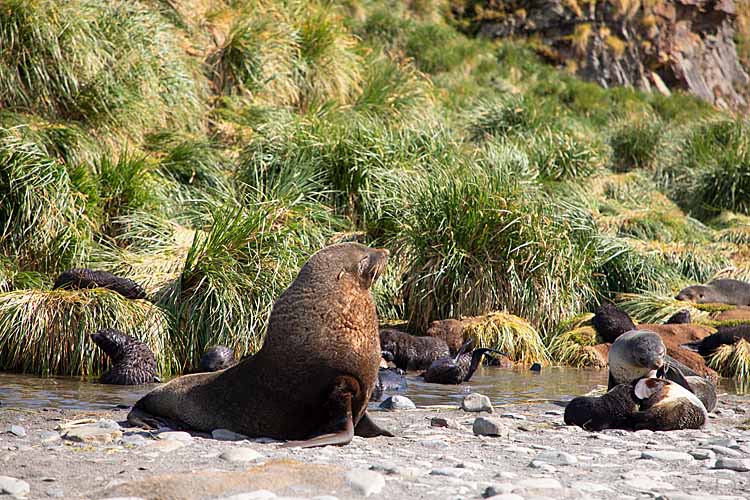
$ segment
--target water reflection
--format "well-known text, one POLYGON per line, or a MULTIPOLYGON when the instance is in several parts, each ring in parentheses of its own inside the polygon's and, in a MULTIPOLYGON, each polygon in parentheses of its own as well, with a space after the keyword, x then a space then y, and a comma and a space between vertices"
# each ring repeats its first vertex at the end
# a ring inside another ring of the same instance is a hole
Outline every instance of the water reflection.
MULTIPOLYGON (((597 387, 607 383, 607 370, 586 370, 560 367, 546 368, 539 374, 525 369, 506 369, 494 367, 481 367, 469 383, 457 386, 426 383, 415 374, 408 374, 408 390, 403 394, 411 399, 419 406, 449 404, 458 404, 467 392, 479 392, 489 397, 495 405, 523 402, 536 402, 567 399, 584 394, 597 387)), ((104 385, 73 378, 57 377, 44 378, 28 375, 0 373, 0 411, 5 407, 18 407, 33 408, 50 407, 87 410, 112 408, 117 405, 131 405, 157 385, 127 386, 104 385)), ((720 384, 720 391, 732 394, 750 394, 750 385, 731 379, 723 379, 720 384)), ((372 403, 371 407, 376 408, 378 403, 372 403)))

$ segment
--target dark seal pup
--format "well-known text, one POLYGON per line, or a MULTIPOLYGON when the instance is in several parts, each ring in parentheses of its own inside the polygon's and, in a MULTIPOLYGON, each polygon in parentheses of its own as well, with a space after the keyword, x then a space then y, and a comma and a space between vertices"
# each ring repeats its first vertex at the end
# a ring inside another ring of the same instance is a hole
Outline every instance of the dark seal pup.
POLYGON ((473 340, 469 340, 461 349, 455 358, 448 357, 439 359, 433 362, 430 366, 422 375, 425 381, 430 383, 451 384, 458 384, 469 381, 480 364, 484 355, 491 353, 502 355, 506 355, 493 349, 482 348, 471 351, 474 344, 473 340))
POLYGON ((321 249, 307 261, 292 284, 285 290, 273 306, 264 344, 256 354, 225 370, 182 376, 151 392, 136 403, 128 417, 129 422, 139 425, 158 425, 160 421, 170 422, 178 427, 208 432, 218 428, 225 428, 248 436, 301 441, 291 442, 286 445, 303 447, 347 444, 355 434, 366 437, 391 434, 377 427, 366 413, 367 405, 376 382, 380 357, 377 313, 370 289, 382 272, 388 259, 388 250, 372 249, 357 243, 341 243, 321 249))
POLYGON ((583 396, 574 398, 567 404, 564 415, 564 421, 566 425, 576 425, 590 431, 596 431, 606 429, 627 429, 630 424, 630 417, 639 410, 639 401, 635 394, 632 384, 619 384, 600 397, 591 397, 583 396))
POLYGON ((60 274, 54 282, 53 289, 76 289, 99 288, 105 288, 113 291, 128 299, 145 299, 147 295, 143 288, 137 283, 129 279, 116 276, 109 272, 92 270, 84 268, 72 268, 60 274))
POLYGON ((234 365, 237 362, 235 358, 234 351, 224 346, 215 346, 205 351, 199 362, 197 372, 210 372, 222 370, 234 365))
POLYGON ((708 413, 702 402, 691 392, 678 384, 668 380, 649 378, 644 378, 636 383, 634 387, 634 393, 641 402, 639 411, 630 416, 629 427, 635 430, 646 429, 654 431, 662 431, 686 429, 700 429, 708 419, 708 413))
POLYGON ((696 352, 705 357, 712 355, 718 349, 723 345, 732 345, 741 339, 750 342, 750 324, 741 324, 736 326, 724 327, 719 327, 715 333, 706 337, 701 340, 684 344, 683 347, 696 352))
POLYGON ((704 285, 696 285, 687 287, 681 290, 675 298, 682 301, 687 301, 700 304, 709 303, 718 303, 731 305, 744 306, 750 305, 750 283, 745 282, 733 279, 716 279, 704 285))
POLYGON ((691 315, 689 310, 685 309, 679 311, 674 314, 667 320, 665 324, 691 324, 691 315))
POLYGON ((626 332, 637 329, 635 325, 627 313, 618 308, 614 304, 607 302, 603 302, 595 312, 595 314, 591 321, 594 328, 602 340, 606 343, 612 343, 621 335, 626 332))
POLYGON ((147 345, 140 341, 115 329, 103 329, 89 336, 94 342, 111 359, 112 367, 102 375, 100 381, 105 384, 128 385, 146 384, 161 381, 157 375, 157 364, 153 353, 147 345))
POLYGON ((420 337, 396 330, 384 329, 379 331, 381 350, 392 354, 395 363, 398 368, 409 371, 427 369, 433 361, 450 356, 448 345, 444 340, 434 337, 420 337))

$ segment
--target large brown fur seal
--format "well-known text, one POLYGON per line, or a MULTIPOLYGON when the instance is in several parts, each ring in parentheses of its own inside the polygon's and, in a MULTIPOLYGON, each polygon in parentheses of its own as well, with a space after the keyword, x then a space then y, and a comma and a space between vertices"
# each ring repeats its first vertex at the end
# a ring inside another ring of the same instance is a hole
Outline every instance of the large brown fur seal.
POLYGON ((112 365, 110 369, 101 376, 100 381, 105 384, 126 385, 136 385, 157 382, 161 381, 157 375, 157 364, 153 353, 147 345, 140 341, 115 329, 103 329, 89 336, 93 341, 110 358, 112 365))
POLYGON ((731 305, 744 306, 750 305, 750 283, 733 279, 716 279, 704 285, 696 285, 687 287, 683 289, 677 294, 676 299, 700 304, 709 303, 718 303, 731 305))
POLYGON ((128 418, 131 423, 158 425, 160 419, 171 422, 179 427, 204 431, 224 428, 249 436, 260 436, 286 440, 307 440, 287 443, 291 446, 308 446, 341 445, 350 442, 355 432, 360 436, 391 435, 375 425, 366 414, 367 404, 376 381, 380 356, 377 314, 370 290, 387 263, 388 250, 372 249, 357 243, 342 243, 327 247, 313 255, 302 268, 294 282, 285 290, 273 306, 265 341, 258 353, 223 371, 188 375, 178 378, 148 394, 136 403, 128 418))
POLYGON ((433 361, 451 356, 447 343, 443 340, 435 337, 420 337, 396 330, 390 329, 382 329, 379 334, 382 351, 392 354, 397 367, 407 371, 428 369, 433 361))
POLYGON ((147 295, 143 288, 137 283, 129 279, 116 276, 114 274, 104 271, 100 271, 83 268, 71 268, 58 276, 53 285, 53 289, 76 289, 99 288, 106 288, 115 292, 128 299, 145 299, 147 295))

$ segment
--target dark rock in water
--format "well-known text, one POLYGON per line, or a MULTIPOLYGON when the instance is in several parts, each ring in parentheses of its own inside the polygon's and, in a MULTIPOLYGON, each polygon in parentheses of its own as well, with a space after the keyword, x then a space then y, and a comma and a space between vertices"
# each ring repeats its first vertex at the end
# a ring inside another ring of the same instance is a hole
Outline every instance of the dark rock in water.
POLYGON ((211 372, 225 369, 237 363, 233 350, 224 346, 214 346, 206 351, 201 358, 199 362, 198 372, 211 372))
POLYGON ((111 368, 101 376, 100 381, 105 384, 132 385, 161 382, 157 375, 157 364, 153 353, 147 345, 140 341, 115 329, 103 329, 90 336, 100 349, 106 353, 112 362, 111 368))
POLYGON ((381 349, 392 354, 397 367, 408 371, 428 368, 433 361, 450 356, 448 346, 444 340, 438 338, 413 336, 407 333, 391 329, 383 329, 379 331, 381 349))
POLYGON ((137 283, 129 279, 116 276, 109 272, 92 270, 84 268, 72 268, 60 274, 55 281, 52 289, 72 289, 105 288, 111 290, 129 299, 145 299, 147 295, 143 288, 137 283))
POLYGON ((669 318, 665 324, 691 324, 691 316, 689 310, 681 310, 676 313, 669 318))
POLYGON ((370 401, 380 401, 386 392, 399 392, 407 390, 407 381, 403 370, 396 368, 380 368, 378 374, 378 379, 371 395, 370 401))
POLYGON ((541 372, 542 368, 541 364, 539 363, 533 363, 530 369, 532 371, 537 372, 541 372))
POLYGON ((621 335, 626 332, 637 329, 635 325, 627 313, 618 308, 614 304, 607 302, 603 302, 595 312, 595 314, 591 321, 597 333, 605 343, 612 343, 621 335))

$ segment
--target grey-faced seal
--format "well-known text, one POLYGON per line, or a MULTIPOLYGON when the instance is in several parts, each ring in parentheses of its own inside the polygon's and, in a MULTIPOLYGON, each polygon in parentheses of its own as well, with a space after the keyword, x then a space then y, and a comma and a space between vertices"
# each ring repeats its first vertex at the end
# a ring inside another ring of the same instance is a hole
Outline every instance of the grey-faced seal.
POLYGON ((462 346, 458 353, 454 358, 448 357, 439 359, 433 362, 429 367, 422 375, 425 381, 430 383, 451 384, 458 384, 469 381, 480 364, 482 359, 485 354, 493 353, 501 355, 506 355, 493 349, 483 348, 472 350, 474 342, 470 340, 462 346))
POLYGON ((378 373, 378 378, 370 398, 370 401, 380 401, 386 392, 401 392, 406 390, 408 386, 404 371, 398 368, 379 368, 378 373))
POLYGON ((691 392, 678 384, 668 380, 649 378, 644 378, 635 383, 634 392, 637 398, 641 401, 639 411, 630 416, 630 427, 634 430, 646 429, 654 431, 663 431, 685 429, 697 429, 703 426, 708 418, 707 411, 702 402, 691 392))
POLYGON ((384 329, 379 332, 381 349, 392 354, 397 367, 409 371, 427 369, 433 361, 450 356, 449 348, 444 340, 433 337, 420 337, 396 330, 384 329))
POLYGON ((619 429, 627 429, 630 424, 630 417, 639 410, 639 402, 631 384, 618 384, 600 397, 576 397, 567 404, 564 415, 564 421, 566 425, 576 425, 587 430, 595 431, 612 428, 619 429))
POLYGON ((745 282, 733 279, 716 279, 704 285, 696 285, 687 287, 681 290, 675 298, 678 300, 687 301, 700 304, 709 303, 719 303, 731 305, 746 306, 750 305, 750 283, 745 282))
POLYGON ((750 343, 750 324, 740 324, 740 325, 725 327, 719 327, 715 333, 700 340, 684 344, 683 347, 698 353, 705 357, 712 355, 717 349, 723 345, 732 345, 742 338, 750 343))
POLYGON ((626 332, 637 329, 635 325, 627 313, 618 308, 614 304, 607 302, 603 302, 595 312, 595 314, 591 321, 597 333, 605 343, 612 343, 621 335, 626 332))
POLYGON ((678 311, 674 314, 667 320, 665 324, 691 324, 691 318, 690 311, 686 309, 678 311))
POLYGON ((101 376, 100 381, 105 384, 128 385, 146 384, 161 381, 157 375, 157 364, 153 353, 147 345, 140 341, 115 329, 103 329, 89 336, 94 342, 111 359, 112 367, 101 376))
POLYGON ((235 358, 234 351, 224 346, 215 346, 207 350, 206 350, 200 360, 197 372, 211 372, 225 369, 237 363, 235 358))
POLYGON ((109 272, 92 270, 84 268, 72 268, 60 274, 54 282, 53 289, 76 289, 99 288, 106 288, 115 292, 129 299, 145 299, 147 295, 143 288, 137 283, 129 279, 116 276, 109 272))
POLYGON ((391 434, 379 428, 366 414, 367 404, 376 382, 380 357, 377 313, 370 289, 382 272, 387 262, 388 250, 372 249, 357 243, 341 243, 324 248, 315 254, 304 264, 295 280, 282 294, 273 306, 264 344, 256 354, 225 370, 180 377, 151 392, 137 402, 128 416, 129 421, 138 425, 156 425, 163 420, 179 427, 203 431, 224 428, 249 436, 262 436, 292 441, 286 445, 303 447, 347 444, 355 434, 366 437, 391 434))

